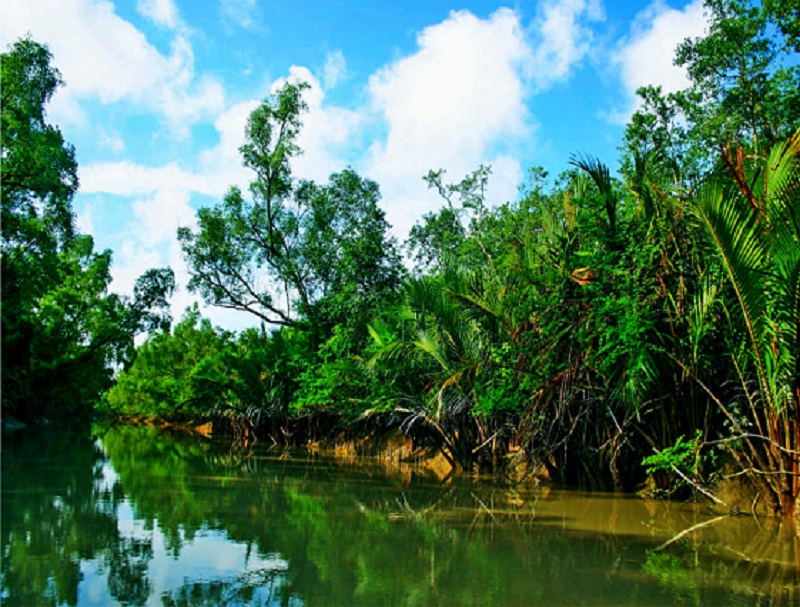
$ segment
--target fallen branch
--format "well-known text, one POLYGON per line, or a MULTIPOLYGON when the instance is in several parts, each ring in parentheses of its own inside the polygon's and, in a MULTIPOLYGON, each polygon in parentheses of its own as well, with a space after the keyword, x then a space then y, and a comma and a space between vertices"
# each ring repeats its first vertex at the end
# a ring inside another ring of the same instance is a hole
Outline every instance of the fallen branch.
POLYGON ((473 493, 471 493, 472 496, 478 503, 486 513, 488 513, 491 518, 493 522, 497 522, 494 515, 490 509, 486 506, 480 498, 473 493))
POLYGON ((727 480, 746 474, 755 474, 765 476, 781 475, 794 476, 800 476, 800 472, 794 472, 786 470, 764 471, 753 468, 748 468, 722 477, 727 480))
MULTIPOLYGON (((741 510, 726 503, 696 483, 682 472, 678 467, 670 463, 670 467, 686 482, 701 493, 709 498, 716 503, 724 507, 734 514, 742 514, 741 510)), ((659 450, 655 449, 657 453, 661 453, 659 450)))
POLYGON ((712 525, 726 518, 729 515, 721 515, 714 518, 692 526, 684 530, 677 534, 669 540, 657 547, 654 551, 659 552, 688 534, 701 528, 712 525))
POLYGON ((499 435, 500 431, 499 430, 492 435, 492 436, 487 439, 480 445, 472 450, 472 454, 474 454, 481 450, 484 447, 491 441, 499 435))

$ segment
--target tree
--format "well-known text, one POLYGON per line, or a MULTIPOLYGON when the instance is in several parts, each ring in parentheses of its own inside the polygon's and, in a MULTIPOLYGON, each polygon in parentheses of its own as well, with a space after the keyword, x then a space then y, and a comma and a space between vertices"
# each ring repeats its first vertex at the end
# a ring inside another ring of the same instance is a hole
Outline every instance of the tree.
POLYGON ((420 222, 416 223, 411 229, 406 244, 409 253, 415 261, 415 269, 418 274, 441 272, 452 263, 464 241, 464 237, 455 211, 448 207, 443 207, 438 211, 425 214, 420 222))
POLYGON ((491 265, 492 257, 483 240, 483 221, 488 213, 486 202, 486 191, 491 173, 490 166, 481 165, 458 182, 448 184, 444 182, 445 170, 431 171, 423 178, 429 188, 437 191, 445 204, 437 213, 426 214, 419 223, 412 227, 406 246, 416 259, 418 271, 427 270, 440 273, 450 265, 479 265, 487 262, 491 265))
POLYGON ((789 51, 800 52, 800 6, 793 0, 764 0, 764 9, 766 14, 777 26, 785 38, 785 50, 789 51))
POLYGON ((137 356, 131 365, 119 375, 118 380, 107 394, 106 403, 111 413, 118 415, 136 415, 187 418, 197 415, 202 416, 212 406, 211 402, 196 402, 192 380, 193 373, 206 361, 219 353, 232 342, 231 335, 214 329, 208 319, 201 319, 197 306, 188 310, 172 332, 165 331, 152 334, 137 350, 137 356))
POLYGON ((305 212, 300 222, 302 238, 297 251, 306 262, 311 309, 305 313, 330 329, 336 324, 347 324, 372 312, 379 302, 393 297, 404 274, 396 242, 388 233, 390 227, 379 204, 380 196, 378 185, 373 181, 362 178, 350 168, 330 176, 328 184, 322 186, 302 181, 296 196, 305 212))
POLYGON ((291 326, 306 323, 329 326, 363 311, 377 298, 396 289, 403 272, 394 240, 388 236, 388 225, 379 206, 380 194, 376 183, 359 177, 351 168, 331 176, 328 185, 292 179, 290 161, 300 152, 296 142, 305 105, 301 98, 306 85, 286 84, 274 98, 268 99, 250 115, 246 131, 246 144, 240 149, 246 166, 255 172, 255 180, 250 184, 248 200, 238 188, 232 188, 220 204, 198 211, 199 232, 182 228, 178 235, 192 275, 189 286, 213 305, 245 311, 272 325, 291 326))
POLYGON ((2 413, 27 420, 85 414, 111 382, 114 366, 126 363, 133 354, 133 336, 140 331, 170 323, 166 298, 175 286, 171 269, 151 270, 137 281, 133 300, 109 293, 111 252, 94 253, 92 237, 75 232, 71 202, 78 188, 77 167, 73 148, 64 141, 59 129, 45 121, 45 105, 62 82, 59 72, 50 64, 52 57, 45 46, 24 38, 2 55, 2 98, 0 142, 0 168, 2 176, 2 413))
POLYGON ((18 257, 31 249, 44 253, 53 253, 58 246, 66 244, 75 236, 71 201, 78 187, 77 164, 73 147, 65 142, 58 128, 45 122, 45 105, 62 82, 60 73, 50 65, 51 56, 47 48, 29 39, 17 41, 12 51, 2 55, 2 73, 2 177, 3 185, 2 206, 3 254, 10 271, 12 263, 23 261, 18 257), (7 255, 13 249, 17 254, 9 259, 7 255))
POLYGON ((675 63, 686 68, 693 86, 674 97, 692 125, 697 144, 718 148, 731 141, 749 141, 755 153, 763 149, 768 151, 774 143, 790 135, 800 124, 800 68, 792 58, 791 39, 782 46, 771 30, 776 29, 791 37, 789 7, 781 2, 771 4, 771 8, 756 5, 748 0, 706 0, 706 11, 710 22, 708 34, 703 37, 685 40, 678 48, 675 63))
POLYGON ((742 420, 734 408, 717 399, 742 446, 732 454, 776 510, 787 516, 795 516, 800 496, 800 463, 797 458, 800 445, 800 245, 800 133, 799 129, 792 138, 774 146, 767 161, 757 160, 742 165, 743 150, 739 150, 739 163, 727 162, 733 169, 728 179, 717 178, 704 186, 695 203, 694 210, 715 252, 733 293, 727 305, 734 323, 729 348, 745 400, 737 406, 744 414, 742 420))
POLYGON ((677 49, 675 64, 685 68, 691 84, 687 89, 665 95, 659 87, 647 86, 636 91, 643 102, 626 127, 622 171, 629 179, 656 172, 662 186, 689 191, 698 188, 705 174, 714 168, 721 155, 708 152, 717 151, 729 144, 745 144, 755 154, 769 151, 773 144, 790 136, 800 125, 800 67, 796 62, 800 32, 796 2, 781 0, 766 0, 761 4, 747 0, 707 0, 705 4, 709 31, 703 36, 684 40, 677 49))
POLYGON ((178 236, 192 276, 188 287, 213 305, 250 312, 267 323, 286 326, 293 325, 292 298, 299 299, 302 305, 309 306, 304 261, 296 255, 300 210, 292 206, 291 194, 293 189, 290 160, 300 152, 295 141, 301 125, 300 116, 306 107, 302 99, 302 92, 306 86, 287 83, 274 100, 267 100, 250 115, 246 129, 247 143, 240 148, 245 166, 255 172, 257 179, 250 184, 251 200, 246 200, 240 189, 233 187, 217 207, 200 209, 198 216, 199 232, 195 234, 187 228, 180 228, 178 236), (286 306, 276 301, 281 288, 286 299, 286 306))

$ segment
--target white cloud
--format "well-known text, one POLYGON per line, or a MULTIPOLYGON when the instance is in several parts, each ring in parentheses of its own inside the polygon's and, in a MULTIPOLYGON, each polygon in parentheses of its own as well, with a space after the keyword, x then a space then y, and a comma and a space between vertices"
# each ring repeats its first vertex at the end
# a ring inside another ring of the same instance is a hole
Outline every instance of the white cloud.
POLYGON ((223 16, 227 19, 232 21, 245 29, 251 29, 255 27, 258 14, 258 9, 256 0, 220 0, 220 6, 223 16))
POLYGON ((401 238, 422 214, 441 206, 442 201, 426 187, 421 177, 430 169, 446 168, 446 181, 457 181, 483 163, 494 167, 486 197, 490 205, 516 199, 523 172, 519 158, 533 146, 537 122, 528 110, 527 97, 569 79, 574 69, 588 54, 594 39, 591 24, 605 18, 600 0, 544 0, 531 24, 523 28, 518 13, 503 7, 484 20, 467 11, 452 12, 444 22, 426 28, 417 37, 419 50, 386 66, 370 78, 368 90, 372 107, 385 121, 387 137, 372 144, 366 172, 382 185, 388 218, 401 238))
POLYGON ((252 173, 243 167, 239 149, 244 142, 245 125, 250 114, 260 103, 255 100, 250 100, 232 106, 220 114, 214 124, 219 134, 219 141, 213 147, 200 151, 198 155, 199 166, 197 170, 189 170, 173 163, 157 166, 147 166, 125 160, 87 164, 80 168, 80 192, 85 193, 104 193, 125 196, 145 197, 167 192, 187 192, 221 198, 230 187, 235 185, 245 189, 252 178, 252 173))
POLYGON ((158 25, 171 29, 175 29, 178 25, 178 10, 173 0, 137 0, 136 8, 138 12, 158 25))
POLYGON ((684 69, 673 64, 677 45, 686 38, 702 36, 706 32, 707 24, 703 7, 703 0, 695 0, 680 10, 671 8, 659 0, 652 4, 638 15, 632 26, 630 35, 624 42, 614 58, 614 64, 619 67, 620 76, 629 100, 627 107, 615 115, 616 120, 625 121, 635 110, 638 104, 635 91, 642 86, 651 85, 661 86, 664 93, 675 92, 691 85, 684 69))
POLYGON ((133 240, 128 240, 123 243, 121 250, 115 253, 112 269, 112 281, 110 287, 110 291, 126 295, 132 295, 136 279, 149 268, 163 267, 163 260, 161 254, 154 249, 143 247, 133 240))
POLYGON ((331 89, 346 75, 346 62, 343 53, 339 50, 327 53, 323 71, 322 78, 322 82, 325 89, 331 89))
POLYGON ((212 176, 196 174, 181 168, 175 163, 154 167, 141 165, 128 161, 88 164, 81 168, 80 173, 81 186, 80 191, 84 193, 106 193, 127 196, 138 196, 150 194, 159 190, 173 188, 211 195, 218 195, 222 193, 212 176))
POLYGON ((104 132, 97 137, 98 144, 103 148, 117 154, 123 152, 125 149, 125 144, 123 139, 117 135, 104 132))
POLYGON ((94 234, 94 205, 90 203, 84 203, 76 214, 75 225, 78 231, 82 234, 86 234, 90 235, 94 234))
POLYGON ((158 111, 177 134, 186 135, 189 124, 220 111, 224 104, 224 94, 221 84, 208 77, 196 78, 192 48, 185 34, 175 33, 168 56, 163 54, 147 40, 143 33, 116 14, 112 3, 102 0, 79 0, 55 3, 44 0, 8 0, 4 10, 2 36, 6 43, 30 33, 38 41, 48 44, 67 85, 56 94, 56 107, 72 108, 70 114, 80 117, 74 106, 83 99, 97 99, 106 105, 124 101, 146 109, 158 111), (57 101, 63 95, 72 99, 57 101))
POLYGON ((152 196, 134 201, 132 206, 137 225, 132 229, 138 235, 138 241, 145 246, 152 247, 173 241, 179 227, 186 226, 194 227, 196 220, 196 215, 189 203, 191 193, 185 190, 170 189, 156 191, 152 196))
POLYGON ((487 190, 487 195, 488 199, 500 204, 515 201, 519 198, 519 184, 523 182, 524 173, 523 168, 517 158, 506 154, 494 157, 490 161, 492 168, 492 175, 487 190))
POLYGON ((235 185, 245 190, 253 175, 243 165, 239 148, 245 143, 245 129, 249 116, 259 105, 258 100, 249 100, 237 104, 225 110, 215 121, 215 127, 220 137, 219 141, 214 147, 201 152, 200 157, 201 172, 213 181, 215 191, 222 194, 231 186, 235 185))
POLYGON ((604 14, 599 0, 550 0, 541 5, 540 12, 531 29, 536 43, 536 48, 533 59, 529 67, 531 76, 537 86, 541 89, 568 77, 572 68, 582 60, 589 50, 592 40, 592 33, 588 26, 589 22, 603 20, 604 14))
POLYGON ((156 192, 151 196, 136 200, 133 204, 135 223, 130 231, 137 238, 128 240, 123 247, 122 268, 119 273, 113 267, 113 273, 120 289, 131 289, 136 278, 151 267, 171 267, 175 273, 177 290, 171 301, 172 318, 180 318, 184 310, 198 298, 188 292, 187 287, 190 275, 176 236, 179 227, 187 227, 196 228, 196 213, 190 205, 190 194, 187 190, 164 189, 156 192))
POLYGON ((376 167, 383 173, 422 175, 421 168, 457 165, 461 169, 473 164, 490 142, 504 135, 515 136, 525 135, 527 112, 524 102, 525 89, 520 73, 521 64, 532 56, 524 37, 517 15, 508 9, 501 9, 484 21, 465 11, 452 13, 443 23, 425 29, 418 37, 419 51, 384 68, 370 79, 369 90, 373 105, 385 118, 388 128, 387 141, 376 149, 376 167))
POLYGON ((54 124, 69 124, 83 128, 88 126, 90 122, 88 115, 74 95, 66 93, 64 89, 60 88, 56 92, 51 99, 50 103, 45 107, 49 120, 54 124))
POLYGON ((387 208, 387 217, 401 239, 421 214, 439 206, 441 202, 425 186, 421 178, 430 169, 445 168, 454 182, 490 159, 496 144, 512 145, 532 136, 532 121, 525 104, 526 88, 524 77, 525 67, 534 57, 516 13, 508 9, 500 9, 484 21, 466 11, 454 12, 444 22, 427 28, 418 35, 418 51, 383 68, 370 79, 369 90, 372 106, 386 122, 386 140, 373 143, 366 172, 381 184, 387 208))
MULTIPOLYGON (((158 166, 147 166, 127 161, 97 163, 84 165, 81 169, 81 193, 106 193, 128 196, 146 196, 163 190, 177 190, 221 197, 233 184, 245 190, 253 177, 253 173, 244 167, 239 149, 245 141, 245 127, 250 114, 258 107, 260 101, 248 100, 232 106, 220 114, 214 124, 219 134, 219 143, 198 153, 199 165, 197 170, 188 170, 175 163, 158 166)), ((305 67, 291 66, 288 77, 275 81, 270 88, 273 94, 288 80, 292 82, 305 82, 310 85, 303 95, 309 109, 302 117, 303 127, 298 138, 298 143, 303 153, 294 159, 292 165, 295 176, 325 181, 331 173, 344 168, 346 152, 353 140, 357 139, 365 118, 364 113, 325 105, 324 92, 318 79, 305 67)))

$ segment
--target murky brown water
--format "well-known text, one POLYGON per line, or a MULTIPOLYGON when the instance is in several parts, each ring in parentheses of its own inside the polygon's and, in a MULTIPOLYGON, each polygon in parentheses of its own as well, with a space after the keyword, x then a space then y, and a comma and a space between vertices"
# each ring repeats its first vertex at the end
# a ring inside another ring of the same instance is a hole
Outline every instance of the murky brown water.
POLYGON ((115 427, 98 437, 26 430, 4 438, 2 448, 2 601, 4 605, 586 605, 800 605, 798 538, 793 524, 767 519, 719 517, 703 508, 616 496, 533 488, 516 490, 473 479, 456 479, 444 484, 420 474, 390 475, 367 461, 344 467, 322 457, 287 457, 271 451, 230 449, 230 445, 148 428, 115 427))

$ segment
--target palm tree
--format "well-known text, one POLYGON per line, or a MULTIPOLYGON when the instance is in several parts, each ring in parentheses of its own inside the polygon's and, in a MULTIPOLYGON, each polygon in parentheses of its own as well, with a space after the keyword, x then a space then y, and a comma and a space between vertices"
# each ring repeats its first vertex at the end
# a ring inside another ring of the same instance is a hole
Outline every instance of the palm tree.
POLYGON ((769 501, 775 510, 786 516, 794 516, 800 492, 800 342, 800 133, 799 129, 791 138, 773 148, 768 158, 746 158, 741 148, 725 150, 723 157, 726 179, 713 179, 702 188, 694 205, 694 211, 711 243, 733 292, 733 306, 727 306, 734 328, 731 346, 734 366, 744 393, 744 419, 729 405, 714 397, 735 430, 741 449, 731 450, 742 469, 769 501))

